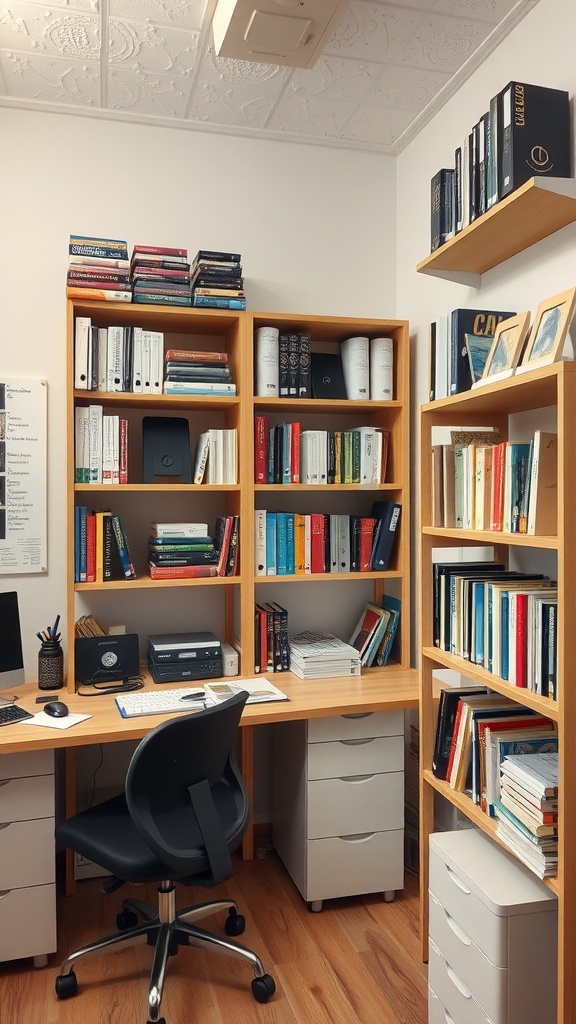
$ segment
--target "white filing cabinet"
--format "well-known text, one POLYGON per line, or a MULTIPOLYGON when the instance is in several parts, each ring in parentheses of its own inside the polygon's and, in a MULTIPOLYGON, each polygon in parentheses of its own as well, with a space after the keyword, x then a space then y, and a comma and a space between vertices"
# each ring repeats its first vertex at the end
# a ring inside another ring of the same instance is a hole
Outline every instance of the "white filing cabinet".
POLYGON ((527 868, 476 828, 430 835, 429 909, 429 1024, 549 1024, 556 1019, 557 952, 557 900, 553 893, 527 868))
POLYGON ((47 954, 56 950, 55 842, 54 837, 54 755, 52 751, 38 751, 31 753, 1 755, 0 760, 0 961, 33 956, 36 966, 45 966, 47 954))
POLYGON ((274 725, 273 748, 273 844, 304 899, 312 904, 312 910, 320 910, 324 899, 382 891, 389 900, 404 883, 404 714, 402 710, 338 716, 274 725))

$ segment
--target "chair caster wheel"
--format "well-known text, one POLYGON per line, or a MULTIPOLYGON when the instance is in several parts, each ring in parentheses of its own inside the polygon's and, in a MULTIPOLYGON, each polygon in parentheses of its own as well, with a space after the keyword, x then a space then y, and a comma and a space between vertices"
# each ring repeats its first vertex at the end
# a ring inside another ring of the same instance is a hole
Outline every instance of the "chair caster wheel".
POLYGON ((135 926, 138 922, 138 916, 135 911, 128 909, 120 911, 116 918, 116 923, 118 930, 122 931, 135 926))
POLYGON ((245 917, 231 909, 225 922, 224 929, 227 936, 238 936, 244 933, 245 929, 245 917))
POLYGON ((77 978, 73 970, 69 974, 57 976, 55 980, 55 988, 56 994, 59 999, 67 999, 77 994, 78 988, 77 978))
POLYGON ((274 993, 276 989, 275 983, 273 979, 270 975, 265 974, 261 977, 253 979, 251 983, 252 994, 257 1002, 265 1004, 274 993))

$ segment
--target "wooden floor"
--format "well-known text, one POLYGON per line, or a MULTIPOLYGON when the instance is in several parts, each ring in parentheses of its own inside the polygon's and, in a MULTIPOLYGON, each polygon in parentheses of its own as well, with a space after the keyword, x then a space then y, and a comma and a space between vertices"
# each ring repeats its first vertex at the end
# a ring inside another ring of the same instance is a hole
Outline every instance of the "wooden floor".
MULTIPOLYGON (((378 895, 327 901, 321 914, 311 914, 274 852, 267 859, 235 864, 235 877, 217 891, 237 898, 246 917, 245 943, 255 950, 276 982, 277 992, 267 1005, 256 1004, 250 991, 251 969, 237 961, 184 948, 169 963, 161 1010, 168 1024, 417 1024, 426 1024, 426 966, 420 962, 418 948, 418 881, 407 872, 405 890, 389 905, 378 895)), ((98 879, 79 882, 76 896, 59 899, 59 948, 46 970, 34 970, 29 959, 0 965, 0 1022, 7 1024, 144 1024, 147 1020, 147 981, 152 949, 143 946, 84 961, 77 967, 79 994, 68 1001, 58 1001, 54 992, 54 979, 64 956, 84 943, 115 930, 115 918, 124 894, 154 901, 154 887, 126 887, 107 897, 98 894, 98 879)), ((178 907, 204 898, 198 890, 178 889, 178 907)), ((210 929, 221 931, 221 916, 202 923, 210 929)))

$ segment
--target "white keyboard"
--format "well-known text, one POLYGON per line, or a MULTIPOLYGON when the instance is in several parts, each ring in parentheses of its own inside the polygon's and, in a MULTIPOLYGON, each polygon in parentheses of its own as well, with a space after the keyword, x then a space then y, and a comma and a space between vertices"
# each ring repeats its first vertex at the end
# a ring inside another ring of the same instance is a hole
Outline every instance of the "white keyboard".
POLYGON ((205 708, 205 690, 201 687, 187 687, 163 691, 135 693, 116 696, 115 701, 122 717, 127 718, 137 716, 181 712, 189 712, 205 708))

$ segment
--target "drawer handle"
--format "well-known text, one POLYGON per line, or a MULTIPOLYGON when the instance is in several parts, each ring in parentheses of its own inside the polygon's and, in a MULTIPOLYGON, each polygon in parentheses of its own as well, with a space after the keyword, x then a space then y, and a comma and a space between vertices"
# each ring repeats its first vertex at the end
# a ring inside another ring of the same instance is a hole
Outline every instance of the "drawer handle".
POLYGON ((454 985, 466 999, 471 999, 471 993, 462 982, 448 963, 446 961, 446 969, 448 976, 454 985))
POLYGON ((345 836, 340 836, 339 839, 344 842, 349 843, 358 843, 365 842, 372 838, 376 833, 374 832, 367 833, 353 834, 345 836))
POLYGON ((461 927, 456 922, 450 914, 444 909, 444 914, 448 925, 460 941, 467 946, 471 946, 471 941, 469 937, 461 927))
POLYGON ((374 774, 366 774, 364 775, 360 775, 345 777, 341 777, 340 780, 345 783, 349 783, 353 784, 366 782, 376 777, 374 774))
POLYGON ((369 738, 360 738, 341 740, 339 742, 344 745, 356 746, 357 745, 365 745, 374 742, 374 737, 369 738))
POLYGON ((467 888, 462 879, 451 869, 449 865, 446 865, 446 869, 452 882, 458 886, 466 895, 471 895, 471 890, 467 888))
POLYGON ((351 720, 361 719, 370 717, 374 712, 366 712, 364 713, 357 713, 347 714, 340 717, 351 720))

